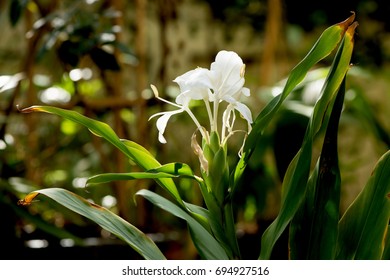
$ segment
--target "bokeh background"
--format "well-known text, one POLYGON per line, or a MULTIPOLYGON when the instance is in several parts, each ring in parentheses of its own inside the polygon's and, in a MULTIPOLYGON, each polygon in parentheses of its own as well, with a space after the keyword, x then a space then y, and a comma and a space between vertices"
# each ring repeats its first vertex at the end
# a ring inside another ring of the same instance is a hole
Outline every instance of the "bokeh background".
MULTIPOLYGON (((127 138, 146 146, 162 164, 175 161, 188 163, 197 171, 198 161, 190 148, 190 138, 195 129, 189 118, 183 115, 172 118, 166 130, 167 145, 158 143, 155 120, 147 121, 152 114, 168 108, 154 99, 149 84, 155 84, 164 98, 173 99, 179 92, 172 80, 187 71, 199 66, 208 68, 219 50, 233 50, 241 56, 246 66, 246 85, 251 91, 249 105, 255 117, 274 94, 279 94, 281 85, 291 69, 304 57, 324 29, 349 17, 354 10, 359 25, 355 38, 355 49, 348 81, 348 89, 344 111, 340 125, 340 163, 342 175, 342 212, 346 209, 364 185, 378 159, 390 147, 390 66, 390 3, 386 0, 322 1, 284 0, 220 0, 214 1, 192 0, 62 0, 1 0, 0 5, 0 214, 1 220, 0 241, 3 245, 0 259, 136 259, 140 257, 128 246, 90 221, 79 216, 42 197, 27 207, 18 206, 17 201, 34 189, 52 187, 66 188, 114 211, 151 236, 169 259, 193 259, 198 257, 189 237, 185 223, 140 199, 133 198, 139 188, 148 188, 165 195, 152 181, 119 182, 85 188, 85 179, 98 173, 136 171, 137 167, 127 161, 109 145, 82 127, 54 116, 42 114, 22 114, 16 109, 38 104, 47 104, 77 111, 89 117, 109 123, 121 138, 127 138)), ((278 212, 281 181, 288 164, 300 145, 307 121, 307 115, 322 85, 330 59, 319 64, 291 97, 276 119, 272 122, 247 171, 235 202, 238 234, 243 257, 249 259, 258 257, 261 234, 278 212)), ((190 180, 177 181, 181 193, 187 201, 202 205, 200 191, 190 180)), ((283 259, 288 257, 286 240, 281 238, 272 258, 283 259)), ((241 139, 231 142, 231 160, 234 164, 241 139)))

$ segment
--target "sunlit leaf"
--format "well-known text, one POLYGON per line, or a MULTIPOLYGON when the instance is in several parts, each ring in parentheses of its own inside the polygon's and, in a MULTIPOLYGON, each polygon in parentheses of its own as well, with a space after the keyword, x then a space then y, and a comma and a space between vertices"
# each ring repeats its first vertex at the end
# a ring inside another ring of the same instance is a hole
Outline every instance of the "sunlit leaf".
POLYGON ((334 259, 338 232, 340 193, 340 186, 341 182, 338 164, 337 141, 338 124, 342 109, 345 92, 345 78, 336 99, 327 128, 320 157, 307 185, 304 201, 291 222, 289 238, 290 240, 290 259, 334 259))
POLYGON ((83 198, 67 190, 58 188, 51 188, 47 189, 43 189, 35 191, 27 195, 23 201, 23 203, 28 204, 39 194, 45 195, 60 204, 75 212, 88 218, 100 225, 104 229, 112 233, 127 243, 145 259, 165 259, 164 256, 156 245, 148 236, 132 225, 120 217, 105 208, 90 202, 83 198))
MULTIPOLYGON (((131 155, 130 159, 131 158, 134 162, 145 170, 150 170, 159 168, 161 165, 154 157, 151 153, 142 146, 132 141, 128 140, 121 139, 120 141, 125 147, 127 151, 126 155, 127 154, 131 155)), ((184 206, 183 202, 175 184, 171 178, 156 178, 156 181, 165 189, 172 195, 179 204, 184 206)))
POLYGON ((97 184, 106 183, 114 181, 128 180, 141 179, 152 179, 169 178, 178 177, 176 176, 171 174, 165 173, 159 172, 161 173, 139 172, 133 172, 131 173, 108 173, 100 174, 93 176, 89 178, 88 179, 86 183, 87 185, 92 184, 97 184))
MULTIPOLYGON (((73 240, 75 245, 83 246, 84 242, 81 238, 73 234, 64 228, 60 228, 47 221, 40 216, 25 209, 15 204, 15 201, 11 199, 9 195, 5 194, 0 190, 0 201, 5 204, 9 207, 20 217, 29 222, 34 224, 37 228, 47 233, 60 239, 69 239, 73 240)), ((17 204, 21 205, 26 201, 22 200, 17 204)), ((26 203, 26 205, 30 204, 31 202, 26 203)), ((1 184, 0 187, 4 187, 1 184)))
POLYGON ((191 179, 194 175, 192 170, 190 166, 184 163, 180 163, 176 162, 175 163, 171 163, 163 165, 160 167, 150 170, 148 171, 151 172, 159 172, 168 173, 174 175, 186 177, 191 177, 191 179))
POLYGON ((303 79, 311 68, 320 61, 331 54, 334 49, 338 46, 344 37, 344 35, 349 27, 352 34, 357 25, 357 23, 352 24, 355 18, 355 14, 353 14, 345 21, 330 27, 325 30, 312 48, 302 61, 292 69, 282 92, 269 102, 256 118, 251 132, 246 140, 242 156, 234 171, 233 182, 233 186, 236 186, 243 173, 243 172, 248 161, 261 138, 265 129, 273 118, 286 98, 303 79))
MULTIPOLYGON (((108 124, 86 117, 77 112, 49 106, 32 106, 21 110, 22 113, 41 112, 51 113, 80 124, 87 128, 95 135, 103 138, 109 142, 117 148, 130 159, 146 170, 153 169, 162 165, 143 147, 131 141, 118 139, 119 138, 113 130, 108 124)), ((184 205, 174 182, 169 178, 155 179, 159 184, 171 194, 179 204, 184 205)))
POLYGON ((389 224, 387 231, 386 237, 384 241, 385 245, 382 257, 383 260, 390 260, 390 226, 389 224))
POLYGON ((348 29, 344 36, 334 59, 326 81, 321 92, 321 96, 314 108, 314 110, 309 122, 301 148, 290 164, 284 177, 282 189, 281 206, 280 212, 276 218, 263 234, 260 257, 262 259, 266 259, 270 258, 273 247, 286 228, 298 209, 303 200, 309 176, 312 156, 312 149, 313 141, 317 133, 322 129, 326 129, 329 117, 335 98, 337 92, 350 66, 350 62, 353 46, 353 37, 355 29, 357 25, 353 24, 348 29))
POLYGON ((137 195, 142 196, 157 206, 178 217, 185 220, 188 224, 194 243, 198 250, 202 258, 207 259, 229 259, 226 253, 217 240, 197 221, 190 215, 182 209, 168 200, 157 194, 148 190, 144 190, 137 191, 137 195))
POLYGON ((207 222, 207 227, 205 228, 210 228, 212 233, 216 240, 218 240, 219 244, 224 248, 226 253, 228 254, 230 258, 233 258, 233 254, 229 245, 229 240, 228 242, 227 236, 216 216, 211 214, 210 211, 200 206, 188 203, 185 202, 186 207, 191 210, 191 212, 197 213, 199 215, 205 218, 207 222))

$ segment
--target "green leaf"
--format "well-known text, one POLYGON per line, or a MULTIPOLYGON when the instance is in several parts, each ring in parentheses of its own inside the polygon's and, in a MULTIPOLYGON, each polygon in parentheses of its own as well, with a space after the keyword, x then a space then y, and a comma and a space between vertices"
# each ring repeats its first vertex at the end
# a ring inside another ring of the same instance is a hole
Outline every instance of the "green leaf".
POLYGON ((194 244, 202 258, 207 259, 228 259, 228 257, 222 246, 219 243, 203 226, 190 215, 182 209, 170 201, 155 193, 145 189, 144 189, 137 192, 137 196, 138 195, 142 196, 157 206, 178 217, 187 221, 194 244))
POLYGON ((132 154, 128 152, 128 150, 108 124, 98 121, 89 118, 84 116, 77 112, 71 110, 67 110, 50 106, 32 106, 21 110, 22 113, 40 112, 44 112, 53 114, 57 115, 74 122, 82 125, 86 127, 96 136, 101 137, 105 139, 115 146, 125 154, 131 158, 133 158, 132 154))
POLYGON ((200 206, 185 202, 186 207, 192 211, 193 212, 204 218, 207 223, 207 227, 205 228, 210 228, 209 232, 212 232, 212 234, 219 243, 222 246, 229 257, 229 259, 233 259, 233 255, 232 248, 228 245, 229 241, 227 237, 225 232, 216 216, 211 214, 210 211, 200 206))
MULTIPOLYGON (((168 163, 170 164, 163 165, 145 172, 117 173, 111 173, 99 174, 91 177, 87 180, 86 185, 95 184, 106 183, 118 180, 150 179, 158 180, 163 182, 168 178, 172 178, 181 177, 193 179, 197 181, 201 186, 203 183, 203 179, 194 175, 191 169, 187 164, 179 163, 168 163)), ((193 208, 188 208, 188 204, 183 202, 183 207, 186 211, 191 213, 191 215, 207 229, 209 229, 208 219, 201 215, 197 211, 193 211, 193 208)), ((149 152, 147 150, 143 151, 144 148, 141 145, 139 151, 137 152, 144 153, 143 157, 147 157, 149 152)), ((126 141, 126 143, 134 147, 136 143, 130 143, 130 141, 126 141)), ((167 182, 165 184, 167 185, 171 182, 167 182)))
POLYGON ((281 106, 283 102, 299 83, 303 80, 307 73, 313 66, 326 57, 339 45, 348 29, 353 32, 358 23, 352 24, 356 14, 352 14, 346 21, 334 25, 326 29, 303 60, 292 69, 281 94, 278 95, 267 104, 257 117, 254 122, 251 133, 247 137, 243 151, 243 155, 236 167, 233 174, 233 186, 236 186, 244 171, 247 163, 262 136, 265 129, 273 118, 281 106))
POLYGON ((123 180, 146 179, 156 179, 169 178, 184 177, 194 179, 199 182, 203 180, 202 179, 194 175, 191 169, 188 165, 181 163, 171 163, 152 169, 148 170, 145 172, 116 173, 105 173, 96 175, 91 177, 87 180, 86 184, 95 184, 106 183, 118 180, 123 180))
MULTIPOLYGON (((116 134, 110 126, 105 123, 91 119, 76 112, 71 110, 67 110, 49 106, 32 106, 21 110, 22 113, 41 112, 51 113, 80 124, 86 127, 95 135, 103 138, 109 142, 117 148, 130 159, 133 161, 145 170, 156 168, 162 165, 142 146, 134 142, 126 140, 121 140, 116 134)), ((176 186, 171 178, 157 178, 156 181, 166 190, 167 190, 180 205, 184 205, 176 186)))
MULTIPOLYGON (((160 168, 161 164, 155 159, 151 153, 142 146, 132 141, 123 139, 120 141, 125 145, 127 152, 126 154, 131 155, 131 159, 139 166, 146 170, 151 170, 160 168)), ((159 183, 164 189, 168 191, 172 196, 180 205, 185 206, 174 182, 171 178, 156 178, 157 183, 159 183)))
POLYGON ((137 172, 133 172, 131 173, 108 173, 100 174, 93 176, 89 178, 88 179, 86 183, 87 185, 94 184, 109 183, 108 182, 125 180, 144 179, 151 179, 170 178, 175 177, 177 176, 165 173, 159 173, 137 172))
MULTIPOLYGON (((30 213, 33 211, 28 211, 28 209, 21 208, 20 206, 16 205, 14 200, 8 195, 1 190, 0 193, 0 199, 1 203, 5 204, 9 207, 21 218, 26 221, 28 221, 41 230, 48 233, 53 236, 57 237, 59 239, 72 239, 75 243, 75 245, 80 246, 84 245, 83 239, 73 234, 67 230, 63 228, 58 228, 58 227, 42 218, 40 215, 36 215, 36 213, 30 213)), ((4 187, 0 179, 0 190, 4 187)))
MULTIPOLYGON (((129 150, 132 154, 136 155, 138 156, 134 156, 134 158, 135 160, 142 157, 146 157, 147 159, 148 164, 152 166, 160 166, 160 164, 154 157, 146 148, 139 144, 135 142, 125 139, 121 139, 121 141, 129 150)), ((145 167, 143 168, 147 169, 149 168, 145 167)))
POLYGON ((390 214, 390 150, 384 154, 378 162, 373 172, 366 185, 358 196, 344 214, 339 223, 339 231, 337 257, 339 259, 381 259, 384 249, 384 243, 389 224, 390 214))
POLYGON ((390 260, 390 224, 388 227, 386 236, 385 241, 385 246, 382 257, 383 260, 390 260))
POLYGON ((161 260, 166 258, 164 256, 156 245, 148 236, 132 225, 120 217, 105 208, 90 202, 83 198, 67 190, 58 188, 50 188, 48 189, 41 189, 28 194, 21 204, 29 204, 37 195, 42 194, 73 211, 90 219, 98 224, 103 228, 115 235, 126 242, 145 259, 150 259, 161 260))
POLYGON ((337 144, 337 136, 339 120, 343 106, 343 102, 345 93, 345 80, 344 78, 335 102, 328 125, 320 158, 317 163, 316 167, 308 182, 305 198, 290 225, 290 259, 334 259, 337 242, 339 214, 340 192, 340 185, 341 181, 338 163, 337 144))
POLYGON ((169 163, 153 169, 148 170, 148 172, 158 172, 170 174, 177 177, 182 177, 189 178, 197 180, 201 180, 201 178, 195 176, 190 166, 184 163, 180 163, 176 162, 174 163, 169 163))
POLYGON ((278 239, 286 228, 300 206, 303 200, 309 176, 312 156, 312 147, 313 141, 317 133, 322 129, 326 129, 329 117, 329 113, 332 109, 336 94, 348 70, 353 48, 353 39, 354 31, 357 25, 353 24, 348 29, 339 47, 324 85, 321 92, 321 96, 314 108, 312 116, 309 122, 301 148, 290 164, 286 172, 283 182, 282 189, 281 208, 278 215, 271 225, 265 231, 262 238, 260 258, 265 259, 270 258, 273 247, 278 239))

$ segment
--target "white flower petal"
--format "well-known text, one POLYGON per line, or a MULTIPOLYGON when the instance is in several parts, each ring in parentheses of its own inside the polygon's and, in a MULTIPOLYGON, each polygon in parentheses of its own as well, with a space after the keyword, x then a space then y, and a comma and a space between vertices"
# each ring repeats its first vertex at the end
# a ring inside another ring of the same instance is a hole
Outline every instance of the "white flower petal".
POLYGON ((213 85, 213 75, 210 70, 203 68, 196 68, 187 82, 188 86, 194 87, 197 88, 211 88, 213 85))
POLYGON ((211 64, 211 68, 209 69, 222 73, 224 77, 226 74, 229 78, 236 77, 241 77, 242 68, 244 64, 242 60, 235 52, 231 51, 220 51, 217 55, 215 60, 216 61, 211 64))
POLYGON ((248 88, 244 87, 243 87, 241 91, 242 94, 248 97, 250 96, 250 90, 248 88))
MULTIPOLYGON (((157 120, 156 125, 159 132, 159 141, 162 143, 166 143, 166 141, 163 135, 165 131, 169 118, 174 115, 180 113, 184 111, 183 109, 178 109, 180 110, 168 111, 170 112, 158 113, 162 116, 157 120)), ((156 116, 157 114, 153 115, 156 116)))
POLYGON ((184 106, 188 106, 191 99, 190 92, 189 90, 185 90, 187 91, 182 92, 176 97, 175 101, 176 103, 184 106))
POLYGON ((223 99, 224 96, 228 95, 232 96, 237 94, 237 92, 240 92, 244 84, 245 80, 243 76, 243 70, 245 66, 242 61, 242 60, 235 52, 227 51, 221 51, 217 54, 215 62, 212 63, 210 72, 212 72, 214 76, 214 82, 213 89, 216 95, 216 100, 223 99))
POLYGON ((179 94, 176 98, 175 102, 187 108, 191 100, 208 100, 208 95, 207 90, 205 87, 204 89, 198 88, 194 88, 185 91, 179 94))
MULTIPOLYGON (((245 81, 244 77, 245 71, 245 65, 242 60, 235 52, 229 51, 220 51, 217 55, 215 61, 211 64, 210 69, 202 68, 197 68, 187 72, 173 80, 180 86, 180 93, 176 98, 174 103, 164 99, 158 96, 158 92, 156 87, 152 85, 152 89, 156 97, 164 102, 179 108, 178 110, 154 114, 151 118, 159 116, 156 125, 159 132, 159 140, 162 144, 167 142, 163 135, 170 117, 173 115, 186 111, 200 130, 202 126, 189 107, 191 100, 204 100, 210 123, 210 127, 212 131, 218 131, 217 120, 219 108, 219 104, 223 101, 228 103, 227 107, 222 117, 222 141, 226 141, 234 132, 233 128, 236 116, 234 110, 237 110, 248 123, 248 131, 250 130, 252 121, 252 116, 248 107, 240 101, 243 96, 250 96, 250 90, 244 86, 245 81), (227 133, 225 138, 225 132, 227 133)), ((207 134, 201 131, 203 139, 207 138, 207 134)))
POLYGON ((184 96, 188 97, 189 99, 200 100, 205 99, 203 100, 208 100, 208 89, 212 86, 209 74, 210 70, 202 68, 197 68, 197 69, 189 71, 175 79, 174 82, 178 83, 179 86, 182 93, 177 97, 176 102, 179 104, 183 104, 183 100, 184 96))
POLYGON ((239 102, 237 102, 234 104, 234 108, 238 111, 239 111, 243 118, 246 119, 249 124, 251 124, 253 122, 251 112, 249 108, 244 104, 239 102))
POLYGON ((168 143, 167 142, 164 136, 162 135, 164 134, 159 133, 158 135, 158 139, 160 143, 164 144, 168 143))
POLYGON ((238 102, 245 80, 242 78, 238 79, 235 84, 227 84, 229 83, 224 84, 222 88, 221 89, 222 95, 220 92, 220 97, 222 98, 225 96, 233 96, 238 102))
MULTIPOLYGON (((229 133, 230 132, 231 132, 235 121, 234 106, 230 104, 230 106, 229 104, 223 114, 223 128, 227 128, 229 133), (233 117, 233 119, 231 122, 231 117, 233 117)), ((224 134, 224 130, 223 133, 221 134, 224 134)), ((225 135, 221 136, 224 137, 224 136, 225 135)))

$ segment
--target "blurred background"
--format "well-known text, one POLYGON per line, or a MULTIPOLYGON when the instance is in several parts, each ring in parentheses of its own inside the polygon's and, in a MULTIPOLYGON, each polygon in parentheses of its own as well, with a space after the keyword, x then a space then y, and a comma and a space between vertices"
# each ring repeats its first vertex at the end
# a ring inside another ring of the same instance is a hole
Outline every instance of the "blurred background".
MULTIPOLYGON (((51 187, 66 188, 117 213, 151 236, 169 259, 193 259, 198 257, 188 235, 185 223, 140 199, 134 200, 134 194, 141 188, 148 188, 165 195, 152 181, 119 182, 85 188, 85 179, 98 173, 136 171, 137 167, 130 163, 107 143, 96 137, 83 127, 55 116, 44 114, 20 114, 17 109, 39 104, 47 104, 77 111, 89 117, 108 123, 120 137, 138 142, 152 152, 161 163, 185 162, 197 170, 198 160, 190 149, 190 137, 196 128, 184 114, 170 121, 166 132, 167 144, 158 143, 155 120, 147 121, 152 114, 167 108, 154 99, 149 84, 155 84, 164 98, 173 99, 179 92, 172 79, 198 66, 208 68, 220 49, 236 51, 246 64, 246 86, 252 90, 249 105, 254 118, 272 97, 278 94, 288 73, 308 52, 324 29, 349 17, 354 10, 358 23, 353 61, 347 82, 348 91, 340 127, 339 153, 342 176, 342 194, 341 211, 345 210, 365 184, 377 160, 390 146, 390 71, 389 67, 390 49, 390 3, 386 0, 323 1, 283 0, 226 0, 222 1, 184 0, 62 0, 1 0, 0 5, 0 159, 0 241, 7 250, 0 250, 0 259, 135 259, 140 258, 131 248, 90 221, 65 209, 42 196, 28 207, 17 206, 17 201, 35 189, 51 187)), ((244 259, 258 258, 261 234, 278 213, 281 181, 288 164, 301 144, 310 111, 319 92, 331 61, 327 59, 317 66, 291 96, 267 131, 247 169, 243 184, 236 195, 235 208, 239 240, 244 259)), ((188 180, 179 180, 177 184, 185 200, 201 205, 202 200, 198 187, 188 180)), ((286 240, 282 238, 272 257, 278 259, 287 259, 286 240)), ((232 165, 237 160, 238 140, 230 143, 232 165)))

